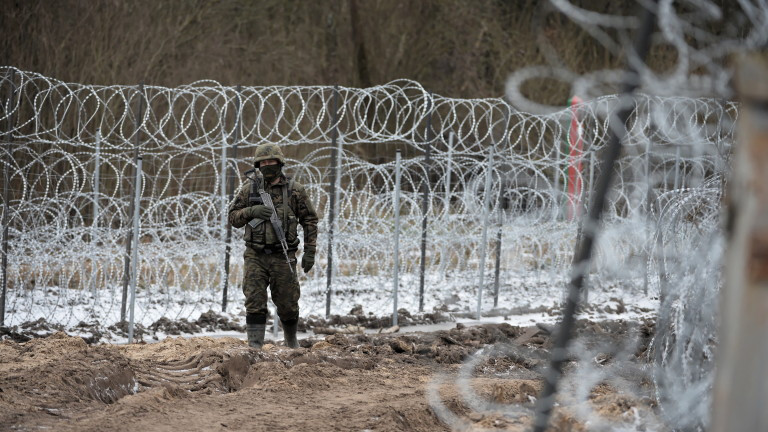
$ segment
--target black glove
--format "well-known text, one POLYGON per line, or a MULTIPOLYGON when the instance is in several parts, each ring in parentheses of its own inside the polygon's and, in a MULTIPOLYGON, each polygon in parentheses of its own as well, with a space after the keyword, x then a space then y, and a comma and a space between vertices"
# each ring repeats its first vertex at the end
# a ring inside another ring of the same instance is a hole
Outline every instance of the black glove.
POLYGON ((265 220, 269 220, 272 214, 272 210, 264 205, 252 205, 254 206, 247 207, 245 213, 246 217, 249 219, 257 218, 265 220))
POLYGON ((314 265, 315 257, 315 251, 314 247, 309 249, 305 249, 302 259, 301 264, 302 268, 306 274, 308 273, 314 265))

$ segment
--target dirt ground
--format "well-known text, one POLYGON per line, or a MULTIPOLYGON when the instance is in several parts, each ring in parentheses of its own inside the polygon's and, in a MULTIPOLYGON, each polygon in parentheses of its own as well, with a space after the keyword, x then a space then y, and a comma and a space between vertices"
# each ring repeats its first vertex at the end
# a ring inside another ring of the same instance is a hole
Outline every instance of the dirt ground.
MULTIPOLYGON (((114 345, 88 345, 84 339, 59 333, 21 343, 10 340, 0 341, 0 430, 125 431, 237 430, 354 431, 526 430, 531 424, 530 410, 542 383, 542 371, 547 362, 551 328, 487 325, 427 333, 356 335, 339 334, 300 341, 303 347, 295 350, 269 344, 261 351, 250 350, 244 341, 232 338, 168 338, 155 344, 114 345), (472 357, 484 347, 488 355, 472 357), (489 347, 507 347, 494 354, 489 347)), ((554 431, 594 430, 578 413, 585 403, 604 421, 631 424, 641 412, 653 417, 655 404, 652 398, 623 393, 609 383, 599 382, 591 389, 587 400, 562 400, 553 417, 554 431)), ((607 336, 609 340, 626 339, 630 325, 622 322, 600 323, 580 322, 579 333, 585 341, 607 336)), ((630 360, 641 368, 653 326, 641 325, 639 343, 630 360)), ((593 358, 595 367, 609 367, 613 355, 608 351, 593 358)), ((649 386, 641 374, 634 378, 639 389, 649 386)), ((579 359, 573 358, 567 370, 575 370, 579 359)))

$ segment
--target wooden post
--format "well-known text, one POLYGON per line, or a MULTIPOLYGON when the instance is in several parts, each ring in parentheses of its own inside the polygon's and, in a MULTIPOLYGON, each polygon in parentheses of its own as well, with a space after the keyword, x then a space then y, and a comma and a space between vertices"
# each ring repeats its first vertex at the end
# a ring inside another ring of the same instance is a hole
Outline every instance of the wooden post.
POLYGON ((734 164, 727 197, 725 279, 721 300, 721 325, 719 339, 717 376, 715 383, 711 432, 768 431, 768 389, 765 378, 768 373, 768 170, 768 57, 768 53, 740 58, 736 76, 736 90, 742 104, 739 114, 738 139, 734 154, 734 164))

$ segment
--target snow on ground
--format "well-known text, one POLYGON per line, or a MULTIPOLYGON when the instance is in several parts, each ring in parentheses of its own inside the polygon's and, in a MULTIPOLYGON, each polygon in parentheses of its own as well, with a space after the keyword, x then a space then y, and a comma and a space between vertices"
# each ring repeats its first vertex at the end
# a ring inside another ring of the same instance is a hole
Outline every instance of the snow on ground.
MULTIPOLYGON (((543 270, 529 271, 505 271, 501 273, 498 306, 494 308, 493 272, 486 273, 482 301, 482 319, 476 320, 478 296, 477 274, 473 272, 450 272, 446 274, 428 274, 425 281, 424 312, 443 311, 455 321, 469 324, 506 322, 512 325, 523 326, 539 323, 554 323, 560 318, 558 304, 563 301, 567 280, 565 275, 543 270)), ((6 320, 8 327, 44 318, 49 324, 60 324, 69 334, 89 333, 94 325, 103 330, 120 321, 122 286, 112 286, 99 290, 78 290, 53 287, 9 292, 6 320)), ((213 310, 238 324, 244 324, 243 295, 239 287, 229 287, 227 313, 221 313, 222 292, 220 288, 194 291, 150 286, 137 289, 135 312, 135 322, 147 327, 161 318, 195 320, 204 312, 213 310)), ((659 302, 653 293, 645 294, 642 278, 605 282, 594 276, 588 296, 588 306, 582 310, 582 317, 594 320, 617 319, 635 320, 655 314, 659 302)), ((394 310, 392 277, 342 276, 334 279, 331 306, 331 315, 347 315, 355 305, 363 305, 364 313, 379 316, 390 316, 394 310)), ((301 313, 303 317, 324 317, 326 308, 326 280, 324 275, 313 274, 302 281, 301 313)), ((419 274, 401 275, 398 291, 398 309, 405 309, 415 315, 419 309, 419 274)), ((414 326, 411 330, 429 331, 454 326, 453 322, 430 326, 414 326)), ((202 332, 195 335, 228 335, 242 337, 241 332, 202 332)), ((125 339, 106 331, 102 340, 120 341, 125 339)), ((166 334, 157 331, 155 337, 162 339, 166 334)))

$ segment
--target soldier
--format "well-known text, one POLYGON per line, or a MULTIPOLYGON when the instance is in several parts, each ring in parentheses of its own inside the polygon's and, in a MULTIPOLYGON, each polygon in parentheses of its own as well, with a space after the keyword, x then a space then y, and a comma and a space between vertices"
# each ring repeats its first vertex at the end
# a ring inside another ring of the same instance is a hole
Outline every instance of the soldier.
POLYGON ((243 290, 245 297, 247 338, 250 347, 259 349, 263 345, 266 327, 267 305, 267 287, 271 288, 272 298, 283 326, 285 344, 293 349, 299 346, 296 337, 299 309, 300 288, 298 284, 295 254, 300 242, 297 233, 297 226, 301 223, 304 234, 304 252, 301 262, 302 269, 308 273, 313 266, 315 257, 318 218, 304 187, 282 173, 285 159, 278 145, 267 143, 257 147, 253 166, 261 173, 245 183, 238 192, 228 211, 229 224, 237 228, 245 226, 244 238, 245 242, 243 290), (260 199, 259 190, 261 186, 270 195, 285 235, 288 251, 289 264, 270 220, 272 212, 260 199))

